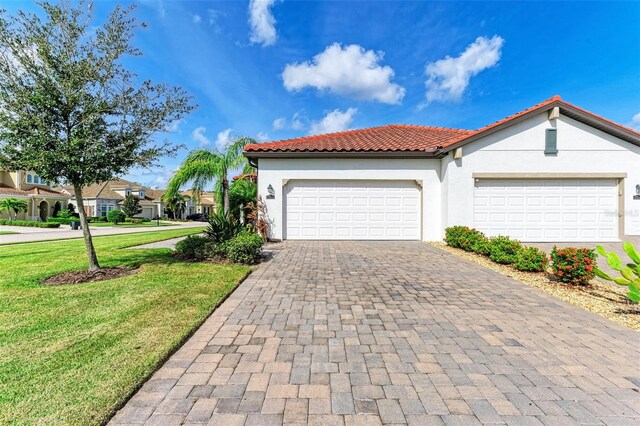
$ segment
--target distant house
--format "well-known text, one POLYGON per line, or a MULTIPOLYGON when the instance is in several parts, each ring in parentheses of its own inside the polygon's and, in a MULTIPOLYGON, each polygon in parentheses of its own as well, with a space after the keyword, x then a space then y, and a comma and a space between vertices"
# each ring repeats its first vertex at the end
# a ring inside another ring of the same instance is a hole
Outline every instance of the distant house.
MULTIPOLYGON (((54 214, 56 210, 66 209, 70 198, 68 194, 59 191, 51 188, 50 183, 39 177, 35 172, 29 171, 6 171, 0 170, 0 199, 9 198, 14 198, 25 200, 28 205, 28 211, 18 214, 18 219, 27 220, 40 220, 45 221, 54 214)), ((0 218, 9 218, 8 212, 0 213, 0 218)))
MULTIPOLYGON (((156 217, 166 217, 165 211, 166 205, 161 198, 165 191, 146 187, 139 184, 122 179, 115 179, 110 181, 94 184, 83 188, 84 208, 88 216, 106 216, 111 210, 118 210, 122 208, 122 203, 127 195, 131 194, 139 198, 142 212, 135 217, 152 219, 156 217)), ((65 186, 61 190, 72 197, 71 202, 77 205, 74 191, 72 187, 65 186)))
POLYGON ((200 194, 199 200, 195 198, 191 190, 187 190, 180 193, 187 198, 187 208, 184 216, 188 215, 198 213, 209 215, 214 213, 217 205, 214 193, 205 191, 200 194))

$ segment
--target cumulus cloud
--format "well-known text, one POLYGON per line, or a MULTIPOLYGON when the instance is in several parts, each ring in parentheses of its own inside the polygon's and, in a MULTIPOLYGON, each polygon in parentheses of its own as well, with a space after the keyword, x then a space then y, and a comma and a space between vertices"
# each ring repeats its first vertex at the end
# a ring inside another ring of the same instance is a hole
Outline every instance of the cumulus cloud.
POLYGON ((216 143, 216 147, 220 152, 224 151, 229 144, 234 138, 232 134, 233 130, 233 129, 229 128, 222 131, 217 134, 216 143))
POLYGON ((206 132, 206 127, 202 126, 200 126, 193 130, 192 135, 193 140, 197 142, 201 145, 208 145, 210 144, 210 140, 206 137, 204 133, 206 132))
POLYGON ((256 140, 260 142, 264 142, 269 140, 270 139, 268 134, 265 132, 259 132, 256 136, 256 140))
POLYGON ((338 109, 336 109, 328 113, 319 121, 315 121, 311 123, 309 133, 311 135, 336 132, 347 130, 352 122, 354 117, 357 112, 357 108, 350 108, 344 112, 338 109))
POLYGON ((405 89, 392 81, 395 71, 389 66, 381 66, 379 62, 383 61, 384 53, 365 49, 358 45, 343 46, 338 43, 334 43, 317 55, 310 62, 287 64, 282 74, 284 86, 289 91, 298 91, 308 87, 314 88, 320 91, 326 91, 339 95, 361 100, 376 101, 389 104, 399 104, 404 97, 405 89))
POLYGON ((166 131, 170 133, 174 133, 178 132, 180 124, 181 124, 182 120, 178 119, 179 120, 175 120, 168 124, 166 128, 166 131))
POLYGON ((271 10, 276 0, 251 0, 249 6, 249 22, 251 30, 250 35, 250 42, 257 44, 261 44, 264 46, 272 45, 276 42, 277 34, 275 26, 276 22, 271 10))
POLYGON ((202 21, 201 15, 195 14, 192 19, 193 23, 196 24, 200 24, 202 21))
POLYGON ((636 113, 632 118, 631 125, 630 127, 634 128, 636 130, 640 130, 640 113, 636 113))
POLYGON ((491 38, 479 37, 472 43, 458 57, 447 57, 428 64, 425 71, 427 75, 426 88, 426 94, 427 102, 438 101, 455 101, 460 99, 469 84, 470 78, 484 70, 496 66, 501 56, 501 50, 504 43, 504 39, 496 35, 491 38))
POLYGON ((288 129, 297 130, 301 130, 305 128, 308 121, 305 115, 301 112, 295 112, 290 120, 284 117, 276 118, 273 122, 273 128, 276 130, 288 129))

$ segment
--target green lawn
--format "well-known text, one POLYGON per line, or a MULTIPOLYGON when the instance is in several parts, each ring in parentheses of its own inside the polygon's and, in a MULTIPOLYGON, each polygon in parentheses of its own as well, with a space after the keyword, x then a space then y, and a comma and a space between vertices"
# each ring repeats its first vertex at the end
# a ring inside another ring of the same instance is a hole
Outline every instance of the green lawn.
POLYGON ((39 284, 42 279, 61 272, 86 268, 83 240, 75 240, 26 244, 0 247, 0 424, 103 424, 114 411, 210 313, 216 304, 236 286, 249 272, 249 267, 203 263, 186 263, 175 260, 167 249, 147 249, 121 250, 125 247, 201 232, 201 227, 94 238, 98 254, 103 266, 129 265, 142 267, 138 274, 113 280, 72 286, 44 287, 39 284))
POLYGON ((19 232, 7 231, 0 231, 0 235, 19 234, 17 233, 19 232))
POLYGON ((148 227, 154 227, 161 226, 159 227, 170 226, 176 226, 176 224, 160 221, 159 226, 155 220, 150 222, 136 223, 137 224, 129 223, 125 222, 117 224, 117 225, 111 222, 95 222, 89 223, 90 227, 111 227, 125 228, 148 227))

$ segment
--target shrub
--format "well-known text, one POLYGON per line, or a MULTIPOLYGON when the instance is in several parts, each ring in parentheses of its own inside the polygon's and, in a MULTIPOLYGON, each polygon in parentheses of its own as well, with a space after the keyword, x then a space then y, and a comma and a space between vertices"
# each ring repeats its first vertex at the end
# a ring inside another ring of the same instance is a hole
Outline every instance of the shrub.
POLYGON ((489 256, 491 251, 491 244, 490 240, 483 235, 482 238, 477 239, 473 244, 471 250, 476 253, 485 256, 489 256))
POLYGON ((252 264, 260 259, 262 252, 263 240, 261 236, 255 232, 245 229, 232 239, 225 243, 226 247, 226 254, 229 261, 236 263, 252 264))
POLYGON ((113 223, 117 225, 117 224, 125 221, 126 217, 125 213, 123 211, 119 210, 113 210, 109 212, 108 211, 107 217, 108 221, 113 223))
POLYGON ((219 212, 209 217, 209 224, 207 229, 205 232, 215 243, 219 243, 229 241, 238 235, 243 229, 242 224, 229 215, 222 212, 219 212))
POLYGON ((451 247, 460 248, 460 242, 463 237, 467 234, 470 228, 466 226, 452 226, 454 227, 449 227, 445 229, 445 240, 444 238, 445 243, 451 247))
POLYGON ((628 286, 628 291, 627 296, 630 301, 635 302, 640 302, 640 254, 631 242, 626 242, 622 244, 624 250, 633 262, 629 263, 625 266, 615 252, 611 252, 607 253, 603 246, 597 246, 597 251, 606 258, 609 266, 614 270, 618 271, 622 276, 617 278, 613 278, 595 266, 595 274, 599 277, 614 282, 619 285, 628 286))
POLYGON ((69 224, 74 221, 75 221, 79 220, 73 217, 52 217, 47 219, 47 222, 52 223, 65 224, 69 224))
POLYGON ((546 253, 535 247, 522 247, 517 253, 514 260, 514 266, 518 271, 535 272, 542 272, 547 268, 548 260, 546 253))
POLYGON ((516 240, 512 240, 506 236, 498 236, 490 239, 490 253, 489 255, 490 259, 497 263, 504 264, 513 264, 516 255, 522 246, 520 242, 516 240))
POLYGON ((561 282, 577 285, 586 285, 595 275, 596 258, 597 256, 594 250, 585 248, 574 248, 572 247, 560 249, 554 247, 551 254, 551 266, 553 275, 561 282))
POLYGON ((180 241, 176 244, 175 251, 176 255, 181 258, 187 260, 194 260, 201 261, 207 259, 209 256, 209 251, 212 244, 211 240, 208 238, 200 236, 188 236, 188 237, 180 241))
POLYGON ((47 222, 41 222, 25 220, 12 220, 0 219, 0 225, 5 225, 27 227, 50 228, 59 228, 61 223, 47 222))

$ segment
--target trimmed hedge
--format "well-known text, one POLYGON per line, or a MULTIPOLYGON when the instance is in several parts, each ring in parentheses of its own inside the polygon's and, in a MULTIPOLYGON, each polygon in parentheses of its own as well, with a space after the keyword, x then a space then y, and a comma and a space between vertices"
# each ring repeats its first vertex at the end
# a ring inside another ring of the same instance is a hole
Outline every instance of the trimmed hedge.
POLYGON ((71 217, 67 218, 55 217, 51 217, 53 218, 48 218, 47 221, 49 223, 56 223, 60 224, 67 225, 74 221, 79 221, 79 218, 71 217))
POLYGON ((0 225, 15 226, 26 227, 49 228, 60 228, 60 223, 45 222, 41 222, 25 220, 12 220, 0 219, 0 225))
POLYGON ((515 256, 514 262, 514 266, 518 271, 533 272, 540 272, 545 271, 548 264, 548 258, 546 253, 535 247, 522 247, 515 256))
POLYGON ((264 242, 261 236, 255 232, 246 230, 244 230, 233 238, 225 243, 227 257, 230 261, 235 263, 252 264, 257 262, 260 258, 262 254, 262 247, 264 242))
POLYGON ((233 263, 252 264, 258 262, 262 255, 262 247, 264 242, 261 236, 255 232, 244 228, 238 235, 224 242, 217 242, 210 237, 196 236, 190 236, 185 239, 178 242, 175 248, 175 255, 179 258, 185 260, 199 261, 210 260, 228 260, 233 263))
POLYGON ((595 271, 597 255, 595 250, 586 248, 577 248, 571 247, 559 249, 554 247, 551 254, 551 267, 553 275, 561 282, 577 285, 586 285, 589 281, 595 277, 595 271))
POLYGON ((511 264, 513 263, 518 252, 522 248, 522 244, 516 240, 512 240, 506 236, 498 236, 490 239, 490 251, 489 258, 497 263, 504 264, 511 264))

